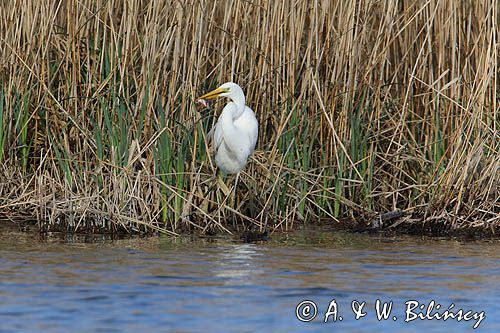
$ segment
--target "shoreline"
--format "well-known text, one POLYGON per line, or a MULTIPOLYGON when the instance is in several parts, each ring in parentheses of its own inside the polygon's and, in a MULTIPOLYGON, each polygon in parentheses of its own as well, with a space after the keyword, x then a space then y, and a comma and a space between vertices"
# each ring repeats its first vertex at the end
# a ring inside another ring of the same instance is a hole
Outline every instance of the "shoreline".
POLYGON ((380 236, 388 239, 401 236, 422 237, 433 239, 453 239, 461 241, 491 241, 500 240, 500 226, 488 228, 478 227, 465 227, 457 229, 452 229, 439 222, 430 222, 424 223, 413 220, 409 222, 402 221, 398 218, 391 220, 391 224, 386 227, 374 227, 361 219, 357 220, 350 218, 343 219, 339 222, 323 219, 315 223, 311 223, 299 221, 295 222, 295 228, 287 230, 276 228, 268 228, 261 231, 252 229, 242 230, 242 226, 238 228, 229 228, 230 233, 218 231, 211 229, 204 233, 199 230, 187 230, 165 233, 152 228, 146 232, 128 232, 123 229, 119 229, 115 232, 95 229, 74 231, 67 228, 53 229, 49 230, 40 228, 35 220, 8 219, 0 218, 0 228, 16 231, 29 233, 38 235, 41 239, 54 237, 63 239, 68 238, 83 239, 86 243, 96 239, 117 240, 131 238, 158 237, 191 237, 209 239, 223 237, 237 242, 250 243, 266 241, 277 235, 312 231, 317 232, 344 232, 356 234, 360 233, 380 236))

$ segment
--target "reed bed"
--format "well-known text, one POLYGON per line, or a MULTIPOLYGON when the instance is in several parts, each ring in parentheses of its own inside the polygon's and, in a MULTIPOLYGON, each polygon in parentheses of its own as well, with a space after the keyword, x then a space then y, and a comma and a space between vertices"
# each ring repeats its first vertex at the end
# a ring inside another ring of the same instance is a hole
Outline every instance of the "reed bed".
POLYGON ((499 60, 500 6, 496 0, 480 1, 425 0, 346 1, 192 0, 181 1, 111 0, 70 0, 48 1, 12 0, 0 2, 0 211, 3 217, 35 220, 42 230, 66 230, 86 232, 161 232, 170 234, 192 231, 208 233, 241 230, 289 230, 301 223, 324 221, 334 224, 349 218, 369 224, 382 213, 402 211, 396 223, 426 228, 499 230, 500 220, 499 60), (234 178, 218 176, 206 136, 224 102, 219 102, 209 114, 196 111, 194 98, 228 80, 242 84, 249 106, 255 110, 260 126, 258 148, 241 177, 235 200, 226 198, 234 178))

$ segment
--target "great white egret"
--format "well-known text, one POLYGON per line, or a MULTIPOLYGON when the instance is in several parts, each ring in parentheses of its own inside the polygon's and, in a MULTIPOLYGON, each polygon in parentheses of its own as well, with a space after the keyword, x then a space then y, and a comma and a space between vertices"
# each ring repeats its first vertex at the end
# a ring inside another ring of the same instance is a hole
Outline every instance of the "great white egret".
POLYGON ((243 170, 249 157, 254 151, 258 135, 258 123, 254 113, 249 107, 245 105, 245 96, 240 86, 232 82, 226 82, 216 89, 205 94, 199 97, 198 101, 210 100, 219 97, 226 97, 231 100, 223 109, 214 128, 210 131, 209 136, 212 136, 215 152, 215 161, 217 166, 226 174, 236 174, 235 188, 237 183, 240 171, 243 170))

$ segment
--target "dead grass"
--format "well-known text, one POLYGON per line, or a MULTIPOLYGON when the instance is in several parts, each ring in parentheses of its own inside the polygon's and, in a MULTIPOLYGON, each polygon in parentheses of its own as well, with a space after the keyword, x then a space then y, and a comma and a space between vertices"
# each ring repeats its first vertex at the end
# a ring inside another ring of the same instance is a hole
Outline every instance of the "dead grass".
POLYGON ((257 229, 292 229, 297 221, 313 222, 323 217, 335 221, 344 217, 363 218, 394 210, 405 210, 409 223, 438 223, 450 228, 480 227, 493 230, 500 225, 499 55, 500 7, 497 1, 319 1, 133 1, 105 0, 27 1, 0 1, 0 211, 4 216, 36 219, 43 230, 178 232, 188 230, 232 232, 252 226, 257 229), (224 184, 214 178, 216 170, 207 150, 206 134, 215 119, 196 112, 192 98, 230 79, 242 85, 261 125, 256 154, 243 175, 236 202, 226 200, 224 184))

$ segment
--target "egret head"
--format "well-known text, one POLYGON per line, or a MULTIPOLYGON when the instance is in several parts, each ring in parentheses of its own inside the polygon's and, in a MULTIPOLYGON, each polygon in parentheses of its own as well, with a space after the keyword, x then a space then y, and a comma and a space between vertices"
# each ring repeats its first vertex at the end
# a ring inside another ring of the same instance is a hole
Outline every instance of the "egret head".
POLYGON ((226 82, 216 89, 205 94, 199 97, 199 99, 203 99, 208 100, 214 99, 218 97, 228 97, 234 101, 239 100, 243 100, 244 105, 244 94, 240 86, 235 83, 231 82, 226 82))

